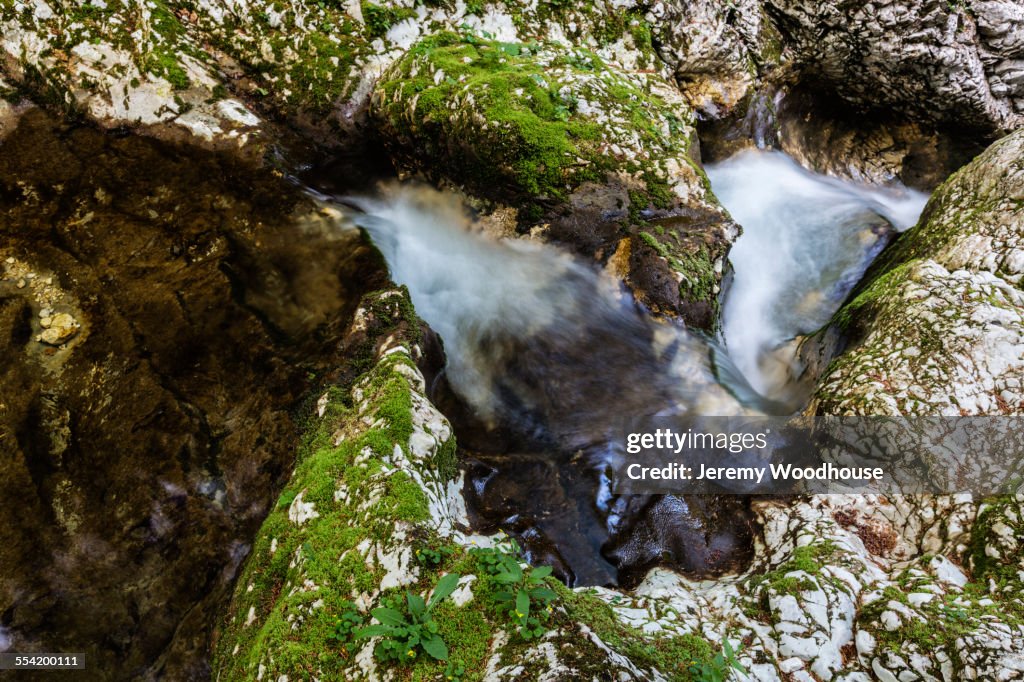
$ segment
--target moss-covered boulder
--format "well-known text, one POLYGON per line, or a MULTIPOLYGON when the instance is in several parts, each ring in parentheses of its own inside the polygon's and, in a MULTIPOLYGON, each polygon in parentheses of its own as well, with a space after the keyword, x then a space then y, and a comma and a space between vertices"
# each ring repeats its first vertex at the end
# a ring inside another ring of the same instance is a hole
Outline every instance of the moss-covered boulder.
POLYGON ((545 223, 539 233, 613 265, 645 303, 660 313, 679 315, 694 326, 706 329, 714 327, 716 301, 727 250, 739 230, 717 203, 698 161, 693 115, 677 91, 657 75, 629 72, 589 51, 551 42, 509 42, 482 39, 470 34, 441 33, 418 42, 382 76, 370 103, 375 127, 402 166, 436 181, 454 183, 472 195, 517 208, 521 227, 545 223))
POLYGON ((245 148, 260 127, 262 121, 239 100, 229 97, 213 57, 204 49, 202 40, 187 32, 189 10, 170 2, 137 3, 115 0, 95 4, 38 0, 30 4, 10 3, 0 4, 0 75, 5 74, 17 89, 38 103, 66 113, 80 113, 107 128, 132 126, 165 139, 183 140, 200 146, 232 149, 245 148))
POLYGON ((603 181, 608 172, 634 175, 638 203, 669 208, 674 201, 673 184, 680 182, 678 164, 691 168, 684 184, 693 184, 699 179, 687 154, 692 143, 693 117, 687 108, 678 106, 664 84, 629 74, 607 63, 593 52, 552 43, 501 42, 445 32, 419 42, 383 76, 372 98, 372 112, 382 136, 408 164, 436 177, 453 177, 474 193, 526 206, 532 217, 538 217, 545 204, 564 202, 571 192, 587 181, 603 181))
POLYGON ((331 388, 318 400, 291 479, 257 535, 221 627, 214 655, 214 678, 219 680, 282 679, 390 679, 392 671, 407 679, 518 680, 595 678, 611 675, 620 680, 666 679, 654 666, 711 660, 712 648, 698 635, 666 639, 679 661, 655 653, 640 631, 616 620, 607 604, 589 594, 571 592, 538 572, 533 589, 545 590, 510 612, 500 597, 506 587, 495 566, 522 566, 509 545, 498 539, 470 535, 455 459, 455 442, 448 422, 424 396, 425 380, 412 359, 421 355, 415 318, 405 290, 393 289, 368 295, 358 310, 346 344, 359 350, 356 374, 342 387, 331 388), (407 641, 396 661, 383 652, 381 635, 362 639, 358 632, 377 618, 373 610, 385 606, 410 617, 418 595, 428 600, 444 574, 460 576, 451 596, 433 607, 430 632, 444 642, 444 651, 407 641))
POLYGON ((1024 413, 1024 290, 1024 165, 1024 132, 1018 132, 996 143, 943 184, 932 197, 918 225, 903 235, 874 267, 860 293, 838 313, 826 337, 843 338, 848 348, 830 364, 818 385, 811 408, 820 413, 960 415, 1024 413))

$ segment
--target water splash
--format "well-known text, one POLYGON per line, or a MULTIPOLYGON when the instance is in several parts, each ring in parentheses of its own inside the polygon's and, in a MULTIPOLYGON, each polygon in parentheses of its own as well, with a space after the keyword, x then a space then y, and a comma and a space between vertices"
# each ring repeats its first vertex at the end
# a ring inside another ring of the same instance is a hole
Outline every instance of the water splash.
POLYGON ((453 196, 421 187, 395 186, 379 198, 346 200, 362 211, 352 218, 369 233, 387 262, 394 281, 407 286, 418 314, 444 339, 448 384, 464 405, 446 405, 464 453, 466 502, 481 533, 503 529, 518 538, 531 562, 555 566, 556 574, 571 585, 608 585, 637 578, 655 561, 700 575, 717 574, 749 559, 751 520, 740 501, 613 496, 608 471, 621 453, 620 425, 631 416, 690 414, 739 415, 751 410, 716 378, 715 345, 687 332, 683 327, 655 321, 617 281, 555 247, 528 241, 496 239, 483 233, 453 196), (657 534, 643 520, 650 514, 661 514, 657 534), (678 561, 666 559, 669 544, 681 552, 678 561), (465 405, 474 411, 470 418, 462 414, 465 405))
POLYGON ((927 195, 903 188, 872 188, 811 173, 780 152, 749 150, 707 169, 715 194, 744 230, 729 254, 735 273, 723 309, 723 334, 730 357, 752 386, 767 398, 785 401, 795 408, 803 397, 790 395, 789 374, 797 336, 813 332, 826 324, 877 254, 898 231, 914 225, 927 200, 927 195))
POLYGON ((418 313, 443 339, 448 360, 447 373, 451 387, 487 421, 512 418, 531 432, 543 431, 565 447, 577 447, 602 438, 606 428, 624 415, 695 411, 706 414, 737 414, 745 409, 715 378, 708 345, 682 328, 654 321, 639 308, 618 282, 552 246, 523 240, 494 239, 481 231, 455 197, 422 187, 396 186, 382 198, 349 200, 364 212, 353 219, 367 230, 384 256, 395 282, 406 285, 418 313))

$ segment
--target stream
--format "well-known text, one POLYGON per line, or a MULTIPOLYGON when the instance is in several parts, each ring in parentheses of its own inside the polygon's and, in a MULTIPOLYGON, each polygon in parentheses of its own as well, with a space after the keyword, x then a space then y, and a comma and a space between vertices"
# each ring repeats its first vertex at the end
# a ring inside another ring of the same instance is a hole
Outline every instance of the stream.
POLYGON ((871 187, 812 173, 781 152, 749 150, 706 168, 718 200, 744 229, 729 254, 735 273, 722 310, 722 335, 732 361, 756 392, 796 412, 808 398, 789 379, 798 336, 812 333, 827 323, 876 257, 895 236, 915 224, 929 197, 923 193, 903 188, 871 187))
POLYGON ((794 412, 807 400, 787 382, 797 338, 826 324, 874 259, 899 231, 915 223, 927 197, 901 188, 868 188, 810 173, 779 152, 747 151, 708 169, 714 190, 744 231, 731 252, 735 276, 726 290, 720 339, 698 337, 679 325, 653 319, 619 282, 558 248, 528 240, 498 240, 485 233, 455 196, 419 186, 391 185, 375 197, 344 197, 354 223, 368 232, 386 260, 395 282, 407 286, 418 313, 442 339, 448 364, 428 391, 456 428, 466 476, 465 491, 474 525, 483 532, 506 531, 518 539, 530 562, 554 565, 556 574, 571 585, 633 585, 654 565, 665 565, 691 576, 708 576, 742 568, 751 556, 755 531, 748 500, 734 496, 615 496, 610 475, 614 429, 629 415, 731 415, 794 412))

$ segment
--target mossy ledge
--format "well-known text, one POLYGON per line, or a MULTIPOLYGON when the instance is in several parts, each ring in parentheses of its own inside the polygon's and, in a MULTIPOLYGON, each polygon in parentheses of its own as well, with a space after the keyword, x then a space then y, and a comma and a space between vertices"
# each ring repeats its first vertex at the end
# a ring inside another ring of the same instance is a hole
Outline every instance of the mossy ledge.
POLYGON ((640 207, 669 208, 674 201, 667 161, 687 158, 693 115, 684 107, 675 108, 648 86, 647 80, 612 67, 594 52, 551 42, 501 42, 466 33, 443 32, 420 40, 382 77, 371 102, 371 113, 396 155, 408 167, 438 177, 448 177, 464 183, 474 194, 522 206, 529 217, 537 217, 545 208, 565 201, 570 193, 586 181, 602 181, 609 172, 624 172, 637 178, 640 207))
MULTIPOLYGON (((547 632, 540 641, 523 639, 513 622, 500 610, 497 595, 503 588, 472 549, 492 546, 501 539, 470 535, 455 460, 455 441, 448 421, 424 398, 424 379, 412 358, 420 357, 418 322, 404 288, 371 293, 362 301, 349 335, 362 356, 354 377, 343 386, 329 388, 317 399, 291 478, 258 533, 216 637, 213 664, 215 680, 286 679, 378 679, 387 665, 374 659, 375 640, 358 640, 348 628, 339 637, 339 621, 370 624, 372 608, 404 602, 406 590, 426 596, 442 575, 455 572, 463 576, 455 598, 439 605, 433 615, 453 661, 464 670, 452 679, 538 679, 552 671, 552 654, 562 670, 590 678, 614 671, 624 679, 691 679, 690 662, 709 662, 718 650, 698 634, 652 639, 637 628, 619 621, 608 604, 588 591, 572 591, 548 579, 558 596, 549 612, 542 616, 547 632)), ((399 679, 423 680, 446 679, 450 667, 420 652, 392 670, 399 679)))

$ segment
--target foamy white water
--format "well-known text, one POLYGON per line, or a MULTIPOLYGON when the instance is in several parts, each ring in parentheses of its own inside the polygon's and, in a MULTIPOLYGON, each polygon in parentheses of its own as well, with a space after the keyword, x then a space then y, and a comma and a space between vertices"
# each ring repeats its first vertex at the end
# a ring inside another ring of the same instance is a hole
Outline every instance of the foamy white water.
POLYGON ((748 150, 707 169, 715 193, 744 231, 729 253, 735 274, 723 308, 723 333, 729 356, 754 388, 768 398, 783 399, 793 347, 786 344, 799 335, 815 331, 829 320, 887 239, 886 231, 907 229, 916 222, 928 199, 926 194, 903 188, 872 188, 811 173, 781 152, 748 150))
POLYGON ((418 314, 442 337, 445 347, 450 386, 487 421, 499 417, 540 420, 561 440, 589 440, 591 435, 582 432, 616 423, 619 416, 667 411, 730 415, 746 410, 714 377, 708 345, 679 327, 653 321, 622 293, 621 284, 553 246, 521 240, 497 240, 478 231, 455 196, 426 188, 394 187, 379 198, 348 199, 365 212, 352 218, 368 231, 387 262, 394 281, 407 286, 418 314))

